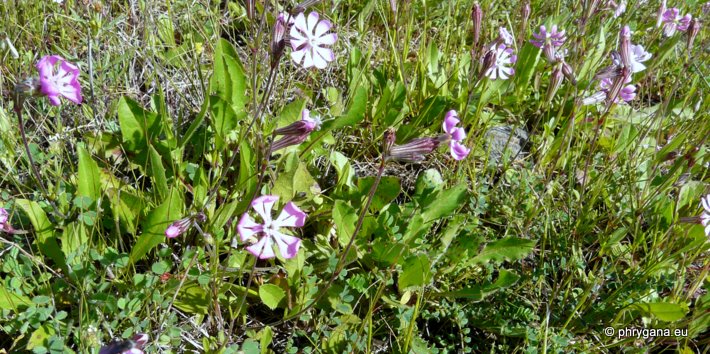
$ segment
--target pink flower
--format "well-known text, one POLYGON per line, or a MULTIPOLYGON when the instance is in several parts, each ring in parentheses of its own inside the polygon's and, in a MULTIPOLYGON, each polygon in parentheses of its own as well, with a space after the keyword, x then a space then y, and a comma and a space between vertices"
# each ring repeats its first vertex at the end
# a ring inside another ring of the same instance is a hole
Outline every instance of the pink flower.
POLYGON ((48 97, 52 105, 58 106, 61 104, 60 97, 61 96, 77 104, 82 103, 81 88, 78 80, 79 72, 79 68, 73 64, 68 62, 58 55, 46 56, 40 59, 36 66, 39 72, 40 80, 40 92, 48 97))
POLYGON ((564 30, 558 32, 557 25, 553 25, 550 32, 547 31, 545 26, 541 24, 539 33, 532 33, 536 40, 530 40, 530 43, 542 49, 545 56, 548 62, 553 63, 557 61, 558 56, 556 53, 556 49, 562 46, 566 39, 564 30))
POLYGON ((337 34, 333 33, 328 33, 332 26, 331 22, 327 20, 319 21, 319 15, 315 12, 311 12, 306 19, 303 13, 299 13, 296 17, 294 23, 290 30, 290 42, 292 47, 291 58, 296 64, 300 64, 305 68, 309 68, 314 66, 319 69, 325 68, 329 62, 335 60, 335 56, 333 51, 326 47, 334 44, 337 39, 337 34))
POLYGON ((456 160, 458 161, 462 160, 467 157, 470 152, 470 149, 463 145, 458 142, 452 140, 449 143, 450 148, 452 157, 456 160))
MULTIPOLYGON (((592 95, 583 100, 583 105, 588 105, 600 103, 608 98, 610 93, 614 88, 614 84, 616 79, 620 79, 620 76, 615 79, 607 78, 600 80, 598 91, 592 95)), ((636 96, 636 89, 635 85, 627 85, 620 88, 618 95, 614 100, 614 103, 622 103, 632 101, 636 96)), ((624 83, 628 83, 631 81, 629 76, 624 83)))
POLYGON ((287 259, 293 258, 297 253, 302 242, 299 238, 282 233, 279 229, 283 227, 303 227, 307 215, 303 212, 292 202, 287 203, 278 217, 274 220, 271 213, 274 205, 278 200, 279 196, 267 195, 255 199, 251 204, 252 208, 261 216, 263 223, 260 224, 255 222, 248 213, 244 213, 239 222, 237 227, 242 242, 253 241, 259 236, 262 236, 257 242, 245 248, 255 256, 261 259, 266 259, 276 257, 272 246, 275 242, 282 256, 287 259))
POLYGON ((566 39, 564 30, 558 31, 557 25, 553 25, 550 32, 547 31, 546 26, 542 25, 539 28, 539 33, 533 32, 533 36, 537 40, 530 40, 531 43, 539 48, 542 48, 546 46, 559 47, 563 45, 566 39))
POLYGON ((653 56, 649 52, 645 51, 644 47, 641 45, 637 45, 631 44, 630 48, 631 50, 631 63, 630 68, 633 73, 639 72, 645 70, 646 66, 641 63, 644 62, 651 58, 653 56))
POLYGON ((661 3, 661 4, 657 13, 657 16, 656 27, 660 27, 663 22, 664 14, 666 11, 666 0, 662 0, 661 3))
POLYGON ((187 231, 191 225, 192 219, 188 217, 181 219, 174 222, 165 230, 165 234, 167 238, 173 238, 177 237, 181 235, 187 231))
POLYGON ((456 126, 460 123, 457 112, 455 110, 451 110, 446 113, 444 121, 442 126, 445 134, 440 140, 443 141, 448 141, 451 155, 456 160, 462 160, 470 153, 470 149, 460 143, 460 142, 464 140, 466 135, 464 128, 456 126))
POLYGON ((0 208, 0 232, 4 232, 12 234, 16 231, 11 225, 12 224, 8 223, 9 219, 9 214, 6 209, 2 208, 0 208))
POLYGON ((686 31, 688 28, 692 17, 689 13, 684 16, 680 16, 678 8, 670 8, 663 13, 662 21, 664 24, 664 32, 665 36, 669 37, 675 34, 676 30, 681 31, 686 31))
POLYGON ((512 34, 504 27, 499 27, 499 40, 503 43, 508 46, 511 46, 515 41, 515 40, 512 34))
POLYGON ((703 207, 704 211, 701 215, 700 218, 701 223, 705 228, 705 232, 707 236, 710 236, 710 194, 709 194, 702 198, 701 199, 701 203, 703 207))
POLYGON ((505 80, 514 74, 515 70, 512 66, 517 60, 517 57, 514 53, 512 48, 507 48, 506 45, 501 43, 497 45, 494 44, 484 58, 484 69, 483 74, 493 80, 500 79, 505 80))
POLYGON ((320 128, 321 122, 320 117, 310 117, 310 112, 307 108, 302 111, 302 119, 291 124, 285 127, 279 128, 274 131, 274 135, 284 135, 284 137, 272 144, 271 151, 273 152, 293 145, 297 145, 305 141, 311 132, 320 128))
POLYGON ((147 343, 149 339, 148 335, 144 333, 136 334, 131 340, 114 341, 104 346, 100 349, 99 354, 144 354, 144 351, 142 349, 147 343))

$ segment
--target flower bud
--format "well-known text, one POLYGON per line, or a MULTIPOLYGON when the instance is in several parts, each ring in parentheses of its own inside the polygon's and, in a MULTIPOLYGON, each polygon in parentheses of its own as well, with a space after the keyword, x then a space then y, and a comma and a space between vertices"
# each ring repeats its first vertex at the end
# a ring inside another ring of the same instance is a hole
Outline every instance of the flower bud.
POLYGON ((661 4, 657 13, 657 18, 656 27, 660 27, 663 23, 663 16, 666 10, 666 0, 662 0, 661 3, 661 4))
MULTIPOLYGON (((389 153, 385 158, 387 160, 395 160, 405 162, 420 162, 424 160, 426 155, 432 152, 438 147, 440 142, 438 138, 425 137, 421 138, 416 138, 405 144, 401 145, 394 145, 390 148, 389 153)), ((446 136, 446 139, 450 139, 447 134, 441 134, 446 136)))
POLYGON ((474 40, 474 48, 478 45, 481 33, 482 21, 483 14, 479 3, 475 2, 472 9, 471 16, 473 22, 474 40))
POLYGON ((572 85, 576 86, 577 84, 576 78, 574 72, 572 68, 567 62, 563 61, 562 64, 562 72, 565 77, 572 85))
POLYGON ((192 223, 192 217, 185 217, 174 222, 165 230, 165 234, 167 238, 174 238, 180 236, 188 230, 192 223))
POLYGON ((548 103, 551 102, 562 83, 564 78, 564 76, 562 67, 562 63, 559 63, 553 67, 552 73, 550 79, 550 84, 548 87, 547 96, 546 98, 548 103))
POLYGON ((495 65, 496 59, 496 53, 495 48, 489 48, 482 59, 481 68, 478 79, 480 80, 484 77, 486 72, 495 65))
POLYGON ((620 74, 613 81, 611 86, 608 91, 606 99, 607 103, 607 109, 615 102, 618 97, 620 92, 624 85, 626 83, 630 80, 631 74, 631 70, 627 67, 623 67, 620 74))
POLYGON ((391 148, 393 147, 396 139, 396 133, 394 129, 394 128, 389 127, 391 128, 386 129, 385 134, 384 132, 383 149, 383 156, 389 156, 391 148))
POLYGON ((246 0, 245 3, 246 12, 247 18, 251 21, 253 21, 255 17, 255 0, 246 0))
POLYGON ((528 0, 524 2, 521 8, 521 18, 523 22, 523 23, 527 23, 531 13, 530 1, 528 0))
POLYGON ((310 112, 307 108, 302 111, 302 119, 284 127, 276 129, 274 132, 275 135, 299 135, 308 134, 315 130, 318 130, 320 127, 320 120, 316 117, 315 119, 310 117, 310 112))
POLYGON ((697 18, 693 18, 690 22, 687 32, 687 50, 688 56, 690 56, 692 49, 694 41, 701 28, 701 24, 697 18))
POLYGON ((285 41, 284 37, 286 30, 287 25, 283 14, 279 14, 277 18, 274 26, 273 35, 272 41, 270 46, 271 52, 271 66, 272 68, 276 67, 283 53, 285 46, 285 41))
POLYGON ((621 61, 624 67, 632 67, 632 55, 630 47, 630 40, 631 32, 629 26, 625 26, 621 29, 620 36, 619 52, 621 61))

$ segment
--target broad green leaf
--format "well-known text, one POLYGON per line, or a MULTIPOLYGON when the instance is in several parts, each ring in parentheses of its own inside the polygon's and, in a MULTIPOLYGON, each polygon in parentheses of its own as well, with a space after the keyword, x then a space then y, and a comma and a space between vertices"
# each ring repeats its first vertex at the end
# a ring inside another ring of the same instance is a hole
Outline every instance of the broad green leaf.
POLYGON ((246 79, 243 68, 239 60, 239 56, 231 43, 225 39, 220 39, 215 47, 213 76, 210 79, 210 87, 211 91, 229 103, 232 107, 235 113, 240 113, 245 111, 246 99, 246 79))
POLYGON ((79 169, 78 174, 78 196, 83 196, 91 198, 92 202, 98 202, 101 197, 101 179, 98 165, 92 158, 89 152, 83 147, 79 145, 78 150, 79 169))
POLYGON ((441 191, 429 198, 428 202, 423 208, 422 216, 425 222, 429 222, 444 217, 449 216, 461 206, 467 196, 467 188, 466 184, 459 184, 447 190, 441 191))
MULTIPOLYGON (((382 177, 373 197, 373 200, 370 206, 370 212, 374 213, 382 209, 387 204, 394 200, 399 195, 401 188, 399 178, 391 176, 382 177)), ((367 196, 373 184, 376 177, 367 177, 358 179, 358 187, 363 198, 367 196)))
POLYGON ((484 264, 490 261, 498 262, 509 261, 515 261, 523 258, 532 252, 535 242, 531 240, 511 237, 507 237, 487 244, 483 250, 469 262, 474 263, 484 264))
POLYGON ((152 182, 153 187, 157 190, 157 194, 162 201, 168 195, 169 189, 164 167, 161 156, 155 148, 151 144, 149 146, 150 170, 152 182))
POLYGON ((57 332, 54 328, 51 323, 45 323, 34 331, 31 335, 27 343, 26 349, 31 350, 38 347, 46 347, 49 343, 49 339, 57 332))
POLYGON ((696 206, 700 204, 700 199, 702 196, 705 189, 705 184, 701 182, 697 181, 689 181, 681 187, 678 198, 678 209, 688 206, 696 206))
MULTIPOLYGON (((80 222, 70 222, 64 229, 61 236, 61 247, 63 254, 69 257, 69 263, 73 265, 81 264, 81 259, 77 257, 72 258, 71 255, 80 250, 82 246, 87 247, 89 239, 88 233, 85 225, 80 222)), ((85 247, 84 252, 87 250, 85 247)))
POLYGON ((0 310, 11 310, 16 311, 22 308, 28 307, 32 305, 31 299, 24 295, 19 295, 12 292, 10 288, 7 287, 2 279, 0 279, 0 310))
POLYGON ((222 149, 226 144, 226 138, 229 133, 236 128, 239 119, 236 113, 230 104, 219 96, 210 96, 210 111, 212 119, 213 127, 215 131, 215 136, 217 149, 222 149))
POLYGON ((659 302, 657 303, 637 303, 632 306, 643 312, 645 315, 649 315, 662 321, 671 322, 679 321, 684 318, 688 311, 687 305, 665 302, 659 302))
POLYGON ((277 128, 286 126, 297 121, 301 120, 302 116, 302 112, 305 107, 306 101, 303 99, 297 99, 292 102, 288 103, 281 111, 277 119, 277 128))
POLYGON ((130 263, 133 264, 144 257, 149 251, 162 242, 166 241, 165 233, 165 229, 173 222, 182 217, 182 212, 184 204, 182 194, 175 188, 173 188, 163 203, 150 212, 142 224, 143 233, 138 238, 130 253, 130 263))
POLYGON ((353 126, 364 119, 367 105, 368 97, 367 98, 368 93, 366 88, 362 86, 358 86, 355 92, 346 114, 332 121, 328 121, 323 124, 323 131, 328 130, 341 128, 349 126, 353 126))
POLYGON ((346 246, 350 239, 354 231, 358 216, 356 212, 352 207, 341 200, 336 200, 333 209, 333 221, 335 224, 337 230, 338 240, 341 246, 346 246))
POLYGON ((340 152, 336 151, 332 151, 329 159, 334 168, 335 168, 338 175, 338 182, 337 184, 339 187, 346 186, 350 189, 355 189, 354 179, 355 181, 355 173, 353 168, 350 163, 348 158, 340 152))
POLYGON ((522 47, 519 53, 515 73, 513 79, 515 83, 516 91, 516 96, 519 102, 525 98, 525 92, 529 85, 539 61, 541 50, 531 44, 526 42, 522 47))
POLYGON ((180 289, 174 304, 177 308, 188 313, 195 314, 207 314, 209 309, 210 301, 209 293, 198 284, 194 283, 184 284, 180 289))
POLYGON ((132 152, 147 149, 147 142, 155 137, 159 136, 161 130, 157 114, 148 111, 144 109, 136 102, 126 97, 122 97, 119 101, 117 111, 122 137, 123 145, 125 149, 132 152))
POLYGON ((270 353, 269 346, 271 343, 273 339, 274 335, 272 328, 270 326, 266 326, 264 329, 259 332, 258 336, 260 336, 260 340, 261 354, 268 354, 270 353))
POLYGON ((272 190, 272 194, 280 196, 284 202, 291 200, 298 194, 305 193, 305 200, 309 200, 313 198, 314 195, 312 187, 317 186, 317 182, 313 178, 307 169, 305 164, 299 160, 297 154, 293 153, 287 157, 292 167, 281 173, 277 179, 272 190))
POLYGON ((418 175, 415 186, 415 197, 422 200, 428 197, 432 193, 441 189, 444 183, 443 178, 438 170, 434 169, 428 169, 418 175))
POLYGON ((132 192, 125 191, 124 188, 120 187, 117 189, 108 189, 107 193, 111 202, 111 208, 114 218, 118 218, 121 224, 126 227, 127 231, 132 234, 135 234, 137 226, 138 217, 145 206, 145 200, 132 192))
POLYGON ((19 199, 14 202, 23 210, 30 220, 35 230, 36 237, 35 241, 41 253, 51 259, 58 266, 67 271, 65 255, 62 253, 54 231, 54 226, 49 220, 47 216, 40 206, 36 202, 25 199, 19 199))
POLYGON ((407 259, 402 266, 402 271, 398 280, 398 286, 401 292, 402 291, 409 287, 416 286, 422 286, 428 283, 431 277, 430 261, 426 255, 419 255, 417 256, 413 256, 407 259))
POLYGON ((280 301, 285 298, 286 295, 283 289, 276 285, 272 284, 264 284, 259 287, 259 296, 264 304, 268 307, 273 310, 277 308, 280 301))

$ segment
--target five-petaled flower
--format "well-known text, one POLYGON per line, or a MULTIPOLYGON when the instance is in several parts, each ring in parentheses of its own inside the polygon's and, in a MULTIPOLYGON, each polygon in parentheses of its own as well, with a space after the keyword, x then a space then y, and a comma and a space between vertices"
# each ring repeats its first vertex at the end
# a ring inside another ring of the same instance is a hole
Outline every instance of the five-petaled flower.
POLYGON ((442 126, 445 133, 444 137, 440 140, 448 140, 451 154, 455 160, 462 160, 470 153, 470 149, 460 143, 466 138, 465 130, 461 127, 456 126, 460 123, 457 112, 455 110, 451 110, 446 113, 444 121, 442 126))
POLYGON ((669 37, 675 34, 677 30, 680 31, 686 31, 690 24, 692 17, 689 13, 684 16, 680 16, 680 12, 678 8, 670 8, 663 13, 662 20, 664 24, 664 32, 665 36, 669 37))
POLYGON ((488 77, 493 80, 500 79, 505 80, 514 74, 515 70, 512 66, 517 61, 517 57, 514 53, 513 49, 506 47, 505 43, 496 44, 498 43, 492 45, 489 50, 483 58, 483 68, 482 75, 488 77))
POLYGON ((257 242, 245 248, 255 256, 261 259, 267 259, 276 257, 272 246, 275 242, 282 256, 287 259, 295 257, 301 245, 301 240, 295 236, 291 236, 284 234, 279 230, 283 227, 303 227, 307 215, 302 211, 292 202, 287 203, 277 218, 273 219, 271 213, 274 205, 280 197, 271 195, 266 195, 254 199, 250 206, 261 216, 262 224, 257 223, 247 212, 243 214, 237 226, 238 231, 242 242, 252 241, 260 237, 257 242))
POLYGON ((328 32, 332 26, 331 22, 327 20, 319 21, 319 15, 315 12, 311 12, 307 18, 301 13, 297 15, 290 29, 290 42, 292 47, 291 58, 296 64, 300 64, 305 68, 309 68, 314 66, 319 69, 325 68, 329 62, 335 60, 335 54, 331 49, 326 47, 334 44, 337 39, 337 34, 328 32))
POLYGON ((79 68, 75 65, 67 61, 60 56, 55 55, 47 56, 40 59, 36 66, 39 72, 40 92, 48 97, 52 105, 59 106, 61 103, 60 96, 65 98, 77 104, 82 103, 81 88, 78 81, 79 73, 79 68))
POLYGON ((548 33, 546 26, 542 25, 539 28, 539 33, 532 32, 535 39, 530 40, 530 43, 543 50, 547 60, 550 62, 556 62, 556 57, 555 52, 557 48, 561 47, 564 43, 566 39, 565 32, 564 30, 558 31, 557 25, 553 25, 550 31, 548 33))
POLYGON ((700 217, 701 224, 705 227, 705 232, 707 236, 710 236, 710 194, 709 194, 702 198, 701 197, 701 202, 704 210, 700 217))
MULTIPOLYGON (((605 101, 608 97, 613 88, 614 80, 619 79, 618 76, 616 79, 606 78, 600 80, 598 91, 590 96, 583 99, 583 105, 590 105, 599 103, 605 101)), ((636 96, 636 85, 627 85, 620 88, 618 95, 614 100, 614 103, 624 103, 633 100, 636 96)), ((625 83, 631 82, 630 78, 626 78, 625 83)))

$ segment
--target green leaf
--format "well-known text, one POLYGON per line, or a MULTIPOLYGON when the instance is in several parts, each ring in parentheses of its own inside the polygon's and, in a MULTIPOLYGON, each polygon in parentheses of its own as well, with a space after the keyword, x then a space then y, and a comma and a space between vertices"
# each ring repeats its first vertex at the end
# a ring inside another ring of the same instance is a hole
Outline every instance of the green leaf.
POLYGON ((313 178, 303 162, 298 159, 298 154, 292 153, 286 157, 286 163, 287 167, 286 171, 282 172, 277 179, 272 190, 272 194, 280 196, 284 202, 291 200, 299 193, 305 193, 305 201, 312 199, 314 195, 312 187, 317 186, 317 182, 313 178))
POLYGON ((422 216, 425 222, 429 222, 450 215, 462 205, 467 195, 467 188, 466 184, 459 184, 447 190, 441 191, 431 197, 423 208, 422 216))
MULTIPOLYGON (((82 245, 85 247, 88 245, 89 238, 87 230, 83 223, 71 222, 64 229, 61 236, 61 247, 63 254, 70 258, 68 259, 72 265, 77 265, 81 263, 81 257, 71 257, 72 254, 82 249, 82 245)), ((83 251, 88 250, 84 248, 83 251)))
POLYGON ((259 332, 258 336, 261 336, 260 340, 261 354, 268 354, 270 353, 269 348, 268 348, 272 341, 274 336, 272 328, 270 326, 266 326, 264 329, 259 332))
POLYGON ((210 110, 214 131, 215 129, 216 149, 222 149, 226 144, 226 137, 231 131, 235 129, 240 118, 228 102, 218 96, 210 96, 210 110))
POLYGON ((337 186, 340 187, 346 186, 349 189, 355 189, 354 179, 355 181, 355 173, 353 168, 350 163, 348 158, 340 152, 336 151, 332 151, 329 157, 329 159, 334 168, 335 168, 338 175, 338 181, 337 186))
POLYGON ((33 332, 29 339, 26 347, 29 351, 39 347, 46 347, 49 343, 49 338, 54 335, 56 331, 53 326, 49 323, 45 323, 33 332))
POLYGON ((426 284, 431 277, 430 261, 426 255, 419 255, 417 256, 413 256, 407 259, 402 266, 402 271, 398 280, 398 286, 401 292, 402 291, 409 287, 416 286, 422 286, 426 284))
POLYGON ((305 107, 306 101, 303 99, 297 99, 292 102, 288 103, 281 111, 277 119, 277 127, 284 127, 301 119, 302 112, 305 107))
POLYGON ((98 202, 101 197, 101 179, 98 165, 92 158, 89 152, 83 147, 79 145, 78 150, 79 169, 78 174, 78 191, 77 196, 89 197, 92 202, 98 202))
POLYGON ((358 217, 357 213, 352 207, 342 200, 336 200, 334 204, 332 213, 333 221, 335 224, 337 232, 338 240, 341 246, 346 246, 354 232, 358 217))
POLYGON ((499 273, 498 277, 494 283, 488 283, 454 291, 439 293, 433 295, 438 297, 459 298, 465 298, 474 301, 481 301, 487 296, 495 292, 513 285, 520 279, 520 276, 513 272, 503 269, 499 273))
POLYGON ((415 196, 419 199, 423 199, 427 197, 436 191, 441 190, 444 184, 442 175, 438 170, 434 169, 427 169, 417 177, 415 188, 415 196))
POLYGON ((533 249, 535 242, 531 240, 511 237, 507 237, 487 244, 481 252, 468 263, 474 263, 485 264, 492 260, 493 262, 513 261, 521 259, 528 255, 533 249))
POLYGON ((0 309, 5 310, 11 310, 16 311, 22 308, 28 307, 32 305, 32 302, 30 298, 24 295, 19 295, 12 292, 10 288, 5 285, 3 279, 0 279, 0 309))
MULTIPOLYGON (((399 178, 391 176, 383 176, 373 197, 373 200, 370 206, 370 212, 376 212, 382 209, 387 204, 394 200, 399 195, 401 188, 399 178)), ((366 177, 358 179, 358 187, 362 196, 366 198, 376 177, 366 177)))
POLYGON ((180 288, 179 292, 174 304, 180 310, 193 314, 207 314, 209 309, 210 299, 209 293, 204 289, 195 283, 189 283, 180 288))
POLYGON ((599 31, 597 36, 594 40, 594 47, 588 49, 588 55, 585 55, 586 60, 584 60, 584 64, 582 66, 579 70, 577 77, 581 80, 587 81, 591 80, 591 76, 588 80, 587 75, 591 72, 592 68, 594 68, 602 65, 603 60, 602 57, 607 50, 606 45, 606 40, 605 36, 606 30, 606 26, 600 26, 599 31))
POLYGON ((687 305, 665 302, 659 302, 657 303, 637 303, 632 306, 644 313, 662 321, 671 322, 679 321, 685 317, 688 311, 687 305))
POLYGON ((161 130, 157 114, 144 109, 136 102, 126 97, 122 97, 119 101, 117 110, 120 128, 122 135, 123 146, 127 151, 135 152, 147 149, 147 142, 155 137, 159 136, 161 130))
POLYGON ((367 89, 362 86, 358 86, 355 92, 346 114, 332 121, 328 121, 323 124, 323 131, 337 129, 357 124, 364 119, 367 105, 368 95, 367 89))
POLYGON ((168 195, 169 191, 167 180, 165 173, 165 169, 162 160, 161 156, 155 148, 151 145, 149 145, 150 171, 153 186, 154 186, 158 193, 157 193, 161 201, 168 195))
POLYGON ((164 232, 169 225, 180 218, 184 204, 182 195, 177 189, 173 189, 163 203, 149 213, 142 225, 143 232, 139 237, 132 249, 130 255, 130 263, 132 264, 141 259, 152 249, 166 239, 164 232))
POLYGON ((541 50, 531 44, 526 42, 521 49, 518 58, 517 65, 513 79, 514 80, 517 94, 516 95, 519 101, 523 100, 525 97, 524 93, 529 85, 539 61, 541 50))
POLYGON ((210 90, 229 103, 237 114, 245 111, 246 99, 246 79, 243 68, 239 60, 239 57, 231 43, 225 39, 220 39, 215 48, 214 58, 214 68, 212 77, 210 79, 210 90))
POLYGON ((265 284, 259 287, 259 296, 264 304, 272 310, 276 309, 280 301, 285 298, 286 295, 283 289, 276 285, 272 284, 265 284))
POLYGON ((36 236, 35 242, 42 254, 50 258, 56 265, 67 271, 65 255, 61 251, 57 238, 55 234, 53 224, 48 220, 47 216, 38 203, 24 199, 19 199, 14 202, 23 210, 30 220, 35 230, 36 236))

